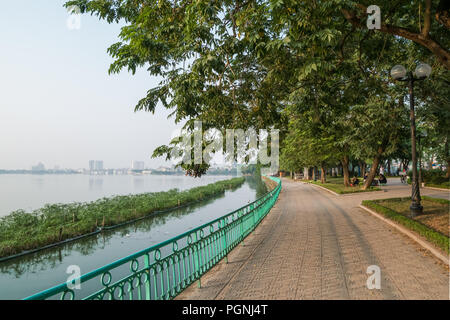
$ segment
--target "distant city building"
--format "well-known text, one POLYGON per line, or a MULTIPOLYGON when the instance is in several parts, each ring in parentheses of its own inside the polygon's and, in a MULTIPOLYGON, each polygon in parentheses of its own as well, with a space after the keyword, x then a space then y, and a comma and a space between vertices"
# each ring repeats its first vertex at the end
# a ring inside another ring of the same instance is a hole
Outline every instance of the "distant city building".
POLYGON ((96 171, 100 171, 104 169, 103 166, 103 161, 96 161, 95 164, 95 169, 96 171))
POLYGON ((36 166, 32 166, 32 171, 45 171, 45 168, 44 163, 43 165, 40 161, 36 166))
POLYGON ((128 169, 123 169, 123 168, 121 169, 115 169, 113 170, 113 174, 117 174, 116 175, 118 174, 123 175, 128 174, 128 169))
POLYGON ((134 170, 144 170, 145 168, 145 163, 143 161, 139 161, 133 160, 131 164, 131 169, 134 170))
POLYGON ((97 160, 90 160, 89 163, 89 170, 92 171, 100 171, 104 170, 103 165, 103 161, 97 160))

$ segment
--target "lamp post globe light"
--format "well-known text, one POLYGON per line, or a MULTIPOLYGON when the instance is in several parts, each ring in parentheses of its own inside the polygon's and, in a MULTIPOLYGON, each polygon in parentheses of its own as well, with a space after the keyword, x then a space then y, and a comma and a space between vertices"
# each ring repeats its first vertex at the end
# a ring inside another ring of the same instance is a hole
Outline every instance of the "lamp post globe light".
POLYGON ((405 78, 407 74, 407 72, 404 66, 400 65, 395 65, 391 70, 391 75, 394 80, 401 80, 405 78))
POLYGON ((420 80, 426 79, 431 73, 431 68, 428 64, 422 63, 415 68, 414 74, 401 65, 394 66, 391 70, 391 75, 394 80, 403 81, 408 82, 409 86, 410 104, 411 139, 412 161, 412 191, 410 211, 412 217, 422 214, 423 208, 421 205, 421 201, 418 177, 417 168, 416 138, 415 114, 414 109, 414 82, 420 80))
POLYGON ((430 76, 432 68, 431 70, 431 68, 428 64, 422 63, 416 67, 414 74, 419 80, 422 80, 430 76))

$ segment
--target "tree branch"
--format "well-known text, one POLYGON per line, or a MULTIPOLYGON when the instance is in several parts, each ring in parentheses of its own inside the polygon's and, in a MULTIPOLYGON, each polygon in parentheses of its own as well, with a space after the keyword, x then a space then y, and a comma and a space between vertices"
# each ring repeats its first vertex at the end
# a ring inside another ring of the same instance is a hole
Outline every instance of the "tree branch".
POLYGON ((424 38, 428 38, 431 25, 431 0, 426 0, 425 14, 424 19, 424 25, 421 34, 424 38))
MULTIPOLYGON (((380 32, 386 33, 399 36, 413 41, 421 45, 430 50, 445 67, 446 69, 450 70, 450 52, 443 48, 438 42, 434 40, 427 34, 427 37, 425 37, 420 33, 416 33, 404 28, 394 26, 385 24, 381 24, 380 32)), ((366 27, 361 21, 360 17, 357 17, 355 13, 345 9, 341 9, 341 11, 347 21, 348 21, 354 26, 361 29, 366 27)), ((366 8, 362 5, 358 5, 361 9, 366 8)), ((363 11, 365 16, 367 11, 363 11)))

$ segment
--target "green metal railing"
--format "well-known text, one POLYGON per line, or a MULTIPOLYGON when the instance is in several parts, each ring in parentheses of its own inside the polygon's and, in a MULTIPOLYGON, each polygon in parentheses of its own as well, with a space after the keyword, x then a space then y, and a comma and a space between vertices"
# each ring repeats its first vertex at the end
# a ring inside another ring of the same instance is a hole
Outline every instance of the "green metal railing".
POLYGON ((228 214, 180 235, 83 275, 75 280, 61 284, 26 298, 25 300, 56 299, 88 299, 151 300, 172 299, 195 281, 201 286, 201 276, 214 266, 223 258, 227 259, 228 253, 244 239, 261 221, 268 213, 275 203, 281 190, 281 180, 277 178, 270 178, 278 184, 273 190, 257 200, 228 214), (72 289, 75 283, 80 283, 80 289, 72 289), (119 279, 114 283, 112 279, 119 279))

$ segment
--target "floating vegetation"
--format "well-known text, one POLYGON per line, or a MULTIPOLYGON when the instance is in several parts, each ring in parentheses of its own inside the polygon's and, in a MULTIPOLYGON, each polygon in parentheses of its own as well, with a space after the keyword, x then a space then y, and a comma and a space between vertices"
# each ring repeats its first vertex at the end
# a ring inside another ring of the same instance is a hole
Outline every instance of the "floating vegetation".
POLYGON ((203 200, 239 186, 245 181, 244 177, 239 177, 181 191, 174 189, 168 191, 109 197, 102 198, 93 202, 61 204, 47 204, 42 208, 28 212, 21 210, 17 210, 4 217, 0 218, 0 257, 4 257, 35 249, 76 237, 95 232, 102 228, 107 228, 148 216, 157 211, 167 210, 203 200))

